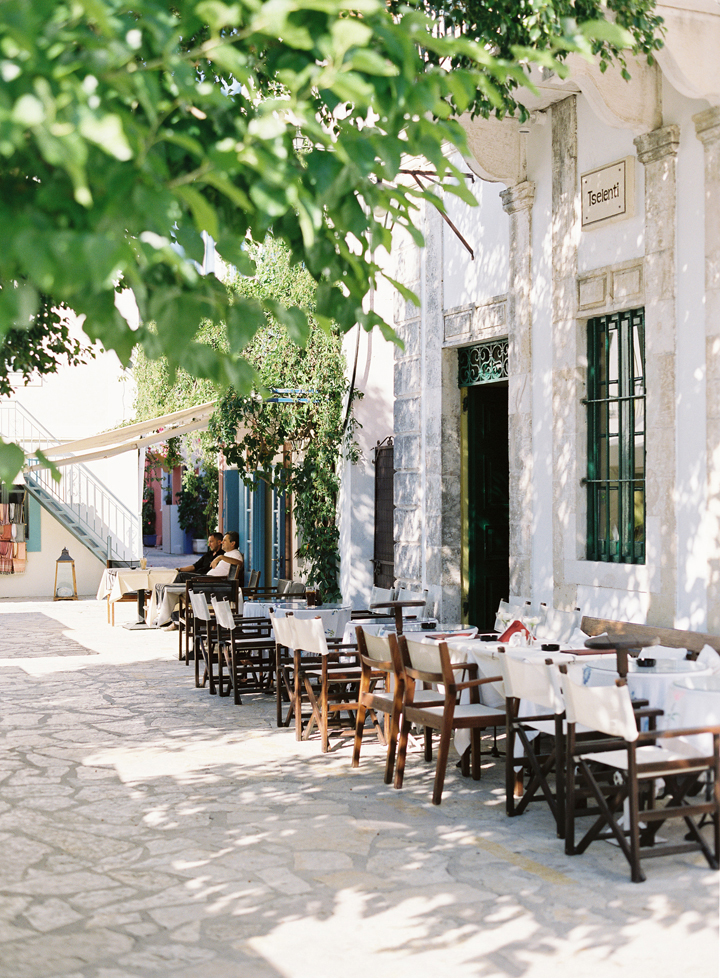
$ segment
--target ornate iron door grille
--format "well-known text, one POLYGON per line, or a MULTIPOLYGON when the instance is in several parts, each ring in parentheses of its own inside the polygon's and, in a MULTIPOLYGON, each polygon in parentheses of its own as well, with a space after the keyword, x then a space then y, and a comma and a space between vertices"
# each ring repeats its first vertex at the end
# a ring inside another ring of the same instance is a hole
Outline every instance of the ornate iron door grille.
POLYGON ((474 386, 507 379, 508 375, 508 339, 502 339, 479 344, 458 350, 458 384, 460 388, 474 386))

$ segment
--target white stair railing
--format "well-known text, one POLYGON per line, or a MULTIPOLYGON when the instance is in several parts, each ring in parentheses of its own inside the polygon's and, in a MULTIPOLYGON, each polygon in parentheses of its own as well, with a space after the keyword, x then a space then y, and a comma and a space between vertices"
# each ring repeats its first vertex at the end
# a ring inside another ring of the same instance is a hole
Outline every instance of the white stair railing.
MULTIPOLYGON (((140 513, 134 513, 82 464, 70 464, 61 467, 62 478, 59 483, 54 481, 48 469, 37 469, 25 475, 26 483, 37 487, 68 511, 69 522, 74 522, 81 531, 92 536, 93 550, 101 549, 108 558, 127 560, 136 558, 141 554, 140 513)), ((38 449, 42 450, 58 444, 58 440, 29 412, 16 401, 0 402, 0 435, 4 440, 16 442, 30 456, 38 449)))

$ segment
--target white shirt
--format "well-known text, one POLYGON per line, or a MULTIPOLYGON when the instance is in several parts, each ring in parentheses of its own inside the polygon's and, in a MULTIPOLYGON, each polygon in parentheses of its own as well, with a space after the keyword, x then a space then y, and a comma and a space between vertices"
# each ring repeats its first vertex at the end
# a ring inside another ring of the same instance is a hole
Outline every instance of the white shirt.
MULTIPOLYGON (((222 559, 217 566, 208 570, 208 576, 226 577, 229 575, 231 566, 234 566, 229 562, 222 559)), ((242 555, 240 551, 236 549, 224 553, 224 556, 238 560, 242 560, 242 555)))

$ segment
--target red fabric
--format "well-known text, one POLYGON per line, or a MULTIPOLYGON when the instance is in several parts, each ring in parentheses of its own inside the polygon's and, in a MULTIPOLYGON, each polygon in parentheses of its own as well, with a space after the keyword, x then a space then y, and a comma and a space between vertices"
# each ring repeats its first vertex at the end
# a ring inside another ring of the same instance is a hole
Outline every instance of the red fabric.
POLYGON ((509 626, 503 634, 499 636, 498 642, 502 643, 509 641, 510 637, 516 633, 523 632, 527 641, 531 637, 528 628, 520 621, 515 619, 509 626))

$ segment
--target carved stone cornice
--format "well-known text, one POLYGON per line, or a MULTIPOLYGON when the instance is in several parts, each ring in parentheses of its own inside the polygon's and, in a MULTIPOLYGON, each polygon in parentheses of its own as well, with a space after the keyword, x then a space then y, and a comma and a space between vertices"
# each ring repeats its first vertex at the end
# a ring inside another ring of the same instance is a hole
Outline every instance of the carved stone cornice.
POLYGON ((638 160, 644 164, 657 162, 671 156, 677 156, 679 148, 680 136, 679 126, 673 124, 636 137, 634 143, 637 149, 638 160))
POLYGON ((500 193, 503 209, 509 214, 531 209, 533 205, 535 196, 535 183, 528 181, 524 181, 500 193))
POLYGON ((706 146, 720 140, 720 107, 715 106, 696 114, 692 117, 695 124, 696 132, 697 136, 706 146))

